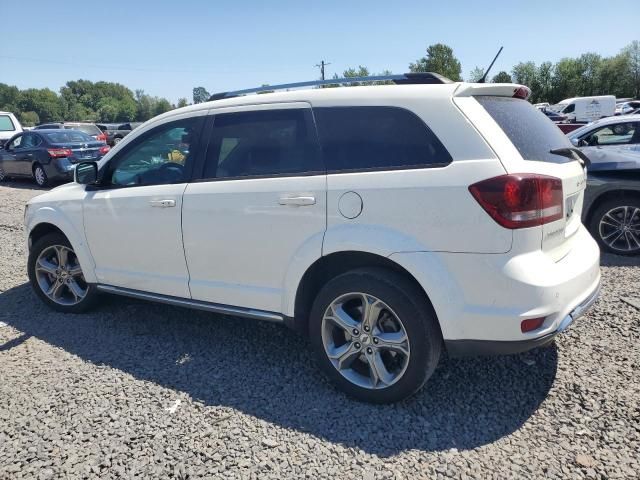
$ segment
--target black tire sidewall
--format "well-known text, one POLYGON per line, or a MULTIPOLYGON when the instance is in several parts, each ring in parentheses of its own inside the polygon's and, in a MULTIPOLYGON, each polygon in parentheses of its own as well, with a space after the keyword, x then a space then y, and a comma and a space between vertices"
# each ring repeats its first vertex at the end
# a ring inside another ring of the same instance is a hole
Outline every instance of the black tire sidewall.
POLYGON ((64 235, 57 233, 52 233, 44 236, 36 241, 32 246, 29 252, 27 270, 29 281, 33 289, 38 296, 46 305, 55 310, 66 313, 82 313, 93 307, 97 299, 98 295, 97 287, 93 284, 87 284, 88 290, 84 299, 77 304, 71 306, 58 304, 47 297, 40 287, 37 280, 35 272, 35 265, 38 257, 43 250, 53 245, 63 245, 73 250, 72 245, 64 235))
POLYGON ((606 213, 614 208, 622 206, 631 206, 636 208, 640 208, 640 198, 626 197, 621 197, 605 201, 594 210, 591 216, 589 224, 589 229, 592 235, 602 250, 608 253, 625 256, 633 256, 640 255, 640 249, 630 252, 616 250, 608 246, 600 236, 599 225, 602 218, 606 213))
POLYGON ((310 340, 323 373, 343 391, 356 399, 373 403, 389 403, 399 401, 412 395, 420 389, 435 370, 441 352, 442 338, 435 316, 423 293, 404 277, 391 270, 379 269, 359 269, 341 275, 328 282, 318 294, 312 308, 309 321, 310 340), (352 384, 336 370, 328 358, 324 349, 321 333, 322 319, 329 304, 341 295, 351 292, 361 292, 373 295, 386 303, 400 318, 409 337, 410 351, 409 364, 401 379, 389 387, 381 389, 368 389, 352 384))

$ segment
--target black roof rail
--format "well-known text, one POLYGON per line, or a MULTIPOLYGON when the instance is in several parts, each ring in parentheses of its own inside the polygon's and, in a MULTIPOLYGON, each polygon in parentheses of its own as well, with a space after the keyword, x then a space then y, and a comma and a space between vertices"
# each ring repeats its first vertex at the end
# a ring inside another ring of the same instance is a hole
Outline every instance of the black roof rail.
POLYGON ((395 84, 441 84, 454 83, 449 79, 436 73, 428 72, 411 73, 371 76, 342 78, 301 82, 276 85, 264 85, 260 87, 246 89, 233 91, 216 93, 210 96, 209 101, 235 97, 248 94, 306 87, 315 87, 325 85, 347 84, 365 82, 392 82, 395 84))

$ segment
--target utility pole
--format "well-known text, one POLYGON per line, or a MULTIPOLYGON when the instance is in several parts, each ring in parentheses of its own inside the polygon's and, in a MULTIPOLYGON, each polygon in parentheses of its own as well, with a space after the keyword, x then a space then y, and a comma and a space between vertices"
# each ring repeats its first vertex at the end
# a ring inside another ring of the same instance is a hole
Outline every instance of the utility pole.
POLYGON ((325 80, 325 66, 329 65, 332 63, 327 63, 323 60, 322 59, 320 64, 316 64, 315 66, 320 68, 321 75, 321 79, 324 80, 325 80))

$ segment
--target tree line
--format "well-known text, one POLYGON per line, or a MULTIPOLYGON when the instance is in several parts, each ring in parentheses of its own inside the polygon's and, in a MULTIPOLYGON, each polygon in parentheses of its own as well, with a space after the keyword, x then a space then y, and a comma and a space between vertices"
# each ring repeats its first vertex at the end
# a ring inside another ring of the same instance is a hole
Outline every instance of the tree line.
MULTIPOLYGON (((16 87, 0 83, 0 110, 10 111, 16 114, 24 125, 29 126, 40 123, 65 120, 70 121, 112 122, 143 121, 172 109, 188 105, 187 98, 180 98, 175 105, 163 98, 146 94, 143 90, 132 90, 118 83, 99 81, 77 80, 67 82, 57 93, 47 88, 21 90, 16 87)), ((610 94, 620 98, 631 97, 640 98, 640 41, 635 40, 620 50, 617 55, 606 57, 591 52, 585 53, 576 58, 563 58, 555 63, 546 60, 538 65, 532 61, 520 62, 512 68, 511 72, 501 71, 491 77, 491 82, 524 84, 532 90, 530 101, 555 103, 568 97, 610 94)), ((436 72, 455 81, 462 81, 462 66, 450 46, 438 43, 427 47, 425 55, 407 66, 410 72, 436 72)), ((344 78, 370 76, 370 71, 365 65, 343 71, 344 78)), ((210 93, 203 87, 195 87, 192 92, 193 104, 208 101, 210 93)), ((484 74, 484 70, 476 66, 469 74, 468 81, 478 81, 484 74)), ((380 75, 392 73, 386 69, 380 75)))

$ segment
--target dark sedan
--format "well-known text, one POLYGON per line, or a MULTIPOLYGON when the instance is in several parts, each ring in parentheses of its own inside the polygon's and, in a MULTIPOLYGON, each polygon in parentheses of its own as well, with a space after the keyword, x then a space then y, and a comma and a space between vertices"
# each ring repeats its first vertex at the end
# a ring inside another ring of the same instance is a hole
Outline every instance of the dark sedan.
POLYGON ((39 186, 45 186, 51 182, 63 182, 72 180, 74 164, 83 161, 96 161, 109 151, 110 147, 86 134, 80 131, 63 129, 51 129, 38 131, 28 131, 15 135, 5 143, 4 148, 0 150, 0 182, 8 177, 32 177, 39 186))
POLYGON ((640 255, 640 151, 633 147, 621 147, 614 149, 605 149, 598 147, 586 147, 581 150, 591 159, 591 164, 588 168, 588 176, 583 208, 583 221, 599 244, 603 251, 624 255, 640 255))

